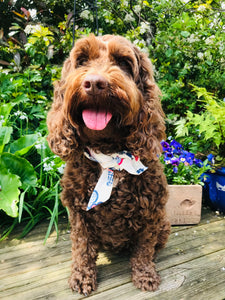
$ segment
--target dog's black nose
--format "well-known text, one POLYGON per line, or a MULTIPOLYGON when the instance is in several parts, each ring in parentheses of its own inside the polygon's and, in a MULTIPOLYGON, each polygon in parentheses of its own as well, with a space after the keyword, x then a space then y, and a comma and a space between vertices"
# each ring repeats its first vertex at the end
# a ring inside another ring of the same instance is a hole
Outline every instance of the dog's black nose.
POLYGON ((87 93, 93 95, 101 94, 106 89, 107 85, 107 81, 103 76, 96 74, 90 74, 86 76, 83 82, 83 87, 86 92, 87 93))

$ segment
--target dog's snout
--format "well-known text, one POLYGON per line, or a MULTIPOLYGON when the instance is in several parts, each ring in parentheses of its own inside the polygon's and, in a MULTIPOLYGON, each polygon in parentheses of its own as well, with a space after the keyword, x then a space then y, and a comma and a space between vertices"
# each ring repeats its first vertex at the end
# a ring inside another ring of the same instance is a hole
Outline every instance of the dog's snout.
POLYGON ((103 93, 107 86, 107 81, 103 76, 95 74, 90 74, 86 76, 83 82, 83 87, 86 92, 86 93, 91 94, 98 94, 103 93))

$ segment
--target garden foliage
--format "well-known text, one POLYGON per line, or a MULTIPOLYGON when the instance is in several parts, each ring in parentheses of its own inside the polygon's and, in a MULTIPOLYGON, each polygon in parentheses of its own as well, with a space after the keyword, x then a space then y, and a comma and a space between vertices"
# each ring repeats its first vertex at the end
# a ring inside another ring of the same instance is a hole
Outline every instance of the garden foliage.
MULTIPOLYGON (((0 178, 0 209, 1 225, 5 225, 2 220, 12 223, 4 233, 3 237, 7 235, 19 221, 25 221, 24 234, 43 218, 51 217, 50 226, 57 223, 58 215, 64 211, 58 202, 59 182, 64 164, 60 159, 52 154, 47 144, 46 114, 51 104, 53 92, 53 82, 59 78, 62 64, 72 48, 73 38, 73 1, 40 0, 19 0, 15 1, 4 0, 0 2, 0 178)), ((149 54, 154 66, 156 79, 163 93, 162 104, 168 118, 168 135, 175 134, 175 126, 180 139, 185 147, 192 147, 192 151, 203 156, 223 145, 224 130, 222 120, 217 127, 216 118, 224 117, 224 113, 219 115, 225 93, 225 11, 225 1, 175 0, 148 0, 96 1, 98 12, 98 25, 96 21, 95 1, 86 1, 76 0, 75 39, 99 28, 99 34, 119 34, 124 36, 149 54), (192 91, 193 86, 204 88, 203 101, 197 101, 196 93, 192 91), (223 132, 220 141, 218 134, 220 128, 223 132), (211 98, 210 103, 205 101, 208 94, 211 98), (192 134, 196 127, 200 134, 192 134)), ((220 155, 225 156, 223 151, 220 155)))

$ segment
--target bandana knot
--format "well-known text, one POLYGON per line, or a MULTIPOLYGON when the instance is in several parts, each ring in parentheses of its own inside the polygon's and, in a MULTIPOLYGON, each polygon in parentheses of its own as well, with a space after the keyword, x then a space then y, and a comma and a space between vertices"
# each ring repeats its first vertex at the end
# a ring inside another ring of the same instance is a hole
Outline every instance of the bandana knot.
POLYGON ((103 170, 101 175, 99 179, 89 200, 87 207, 87 211, 96 206, 107 201, 110 198, 113 186, 114 170, 118 170, 120 171, 125 170, 129 173, 133 175, 139 175, 145 171, 147 167, 143 165, 138 157, 134 155, 127 151, 123 151, 109 155, 106 155, 102 153, 97 153, 90 149, 87 149, 84 153, 87 158, 100 164, 103 170))

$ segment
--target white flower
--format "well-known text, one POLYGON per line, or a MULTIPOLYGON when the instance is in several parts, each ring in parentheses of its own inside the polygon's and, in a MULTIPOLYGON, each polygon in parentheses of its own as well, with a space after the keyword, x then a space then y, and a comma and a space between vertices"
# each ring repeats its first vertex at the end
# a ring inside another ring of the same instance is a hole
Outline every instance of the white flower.
POLYGON ((43 159, 43 162, 45 162, 51 158, 49 157, 47 157, 43 159))
POLYGON ((7 75, 9 74, 9 70, 5 69, 1 71, 3 73, 7 75))
POLYGON ((35 147, 37 149, 46 149, 47 148, 45 144, 43 143, 38 143, 40 144, 36 144, 35 147))
POLYGON ((133 8, 136 13, 139 13, 141 10, 141 6, 139 5, 135 5, 133 8))
POLYGON ((34 33, 41 30, 41 26, 39 25, 27 25, 24 30, 25 33, 28 34, 34 33))
POLYGON ((131 22, 135 20, 133 16, 129 14, 126 14, 124 21, 127 22, 131 22))
POLYGON ((93 21, 93 15, 91 14, 90 13, 88 10, 84 10, 80 13, 80 17, 87 20, 93 21))
POLYGON ((21 120, 28 119, 27 114, 25 113, 21 113, 20 117, 19 117, 21 120))
POLYGON ((53 166, 55 165, 54 161, 51 161, 51 162, 47 164, 48 163, 44 163, 43 166, 44 171, 49 172, 47 171, 52 171, 53 170, 53 166))
POLYGON ((61 174, 65 173, 64 172, 65 164, 62 164, 61 166, 57 168, 58 172, 61 174))
POLYGON ((17 116, 22 120, 27 119, 28 121, 28 118, 27 114, 23 112, 18 110, 18 111, 13 114, 16 116, 17 116))
POLYGON ((197 10, 197 11, 202 12, 206 10, 206 6, 203 4, 199 6, 197 10))
POLYGON ((146 23, 142 22, 141 21, 140 28, 140 33, 142 34, 146 32, 149 32, 150 30, 150 25, 146 23))
POLYGON ((186 40, 190 43, 198 42, 199 40, 200 39, 196 36, 194 35, 196 34, 191 34, 189 38, 186 40))
POLYGON ((35 9, 30 9, 28 10, 32 19, 36 17, 37 13, 37 10, 35 9))
POLYGON ((14 113, 15 116, 19 116, 23 113, 20 111, 18 111, 14 113))
POLYGON ((88 10, 84 10, 80 13, 80 17, 84 19, 89 19, 89 11, 88 10))
POLYGON ((207 45, 212 44, 213 44, 214 41, 213 40, 215 37, 215 35, 213 35, 209 37, 205 40, 205 42, 207 45))
POLYGON ((202 60, 204 58, 204 54, 202 52, 198 52, 200 53, 197 53, 198 58, 202 60))

